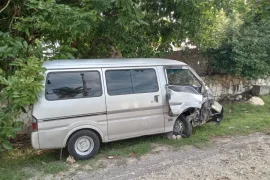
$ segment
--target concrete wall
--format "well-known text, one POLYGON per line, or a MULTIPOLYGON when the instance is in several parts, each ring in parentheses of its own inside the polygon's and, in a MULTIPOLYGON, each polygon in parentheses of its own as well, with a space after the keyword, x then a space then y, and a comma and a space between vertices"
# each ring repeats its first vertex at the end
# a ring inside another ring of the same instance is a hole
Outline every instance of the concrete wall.
MULTIPOLYGON (((233 98, 237 98, 237 95, 244 94, 248 92, 252 91, 253 85, 263 85, 270 86, 270 78, 255 80, 247 80, 243 78, 235 76, 227 75, 216 75, 212 76, 206 76, 202 77, 202 78, 205 82, 209 88, 211 88, 214 93, 215 98, 218 99, 223 99, 227 97, 232 100, 233 98)), ((242 96, 238 96, 238 98, 240 97, 242 96)), ((241 99, 237 99, 235 100, 239 100, 241 99)))
POLYGON ((20 133, 25 134, 30 133, 32 130, 32 110, 30 108, 26 109, 27 111, 27 113, 22 113, 20 119, 23 123, 23 126, 21 131, 20 132, 20 133))

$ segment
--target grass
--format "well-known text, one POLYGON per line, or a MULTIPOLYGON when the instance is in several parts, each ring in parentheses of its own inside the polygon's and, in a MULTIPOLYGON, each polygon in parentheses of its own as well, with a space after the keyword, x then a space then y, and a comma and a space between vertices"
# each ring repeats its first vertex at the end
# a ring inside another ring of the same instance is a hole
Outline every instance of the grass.
MULTIPOLYGON (((183 139, 179 141, 175 140, 169 140, 160 136, 161 135, 143 137, 120 141, 102 144, 99 154, 94 158, 90 160, 78 162, 79 166, 89 165, 93 166, 93 169, 103 167, 103 164, 98 163, 98 160, 103 159, 108 155, 123 159, 130 156, 140 156, 150 152, 152 150, 153 144, 158 145, 167 145, 175 148, 179 148, 184 145, 188 145, 201 146, 209 143, 211 138, 215 137, 226 136, 242 135, 254 132, 270 131, 270 96, 262 97, 265 103, 265 106, 254 106, 249 104, 243 103, 225 104, 225 119, 218 127, 214 123, 210 123, 197 127, 193 129, 193 133, 191 137, 187 139, 183 139)), ((60 151, 56 150, 42 151, 42 153, 38 154, 39 151, 34 150, 30 147, 27 148, 17 149, 13 151, 2 153, 0 155, 0 179, 27 179, 38 174, 40 176, 47 174, 56 174, 67 170, 71 167, 64 162, 64 160, 59 160, 60 151)))

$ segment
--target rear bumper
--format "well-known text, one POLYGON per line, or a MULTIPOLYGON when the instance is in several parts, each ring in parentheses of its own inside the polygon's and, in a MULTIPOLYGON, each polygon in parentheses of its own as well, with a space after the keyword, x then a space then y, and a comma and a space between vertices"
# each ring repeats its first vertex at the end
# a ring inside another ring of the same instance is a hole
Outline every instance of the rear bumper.
POLYGON ((39 139, 38 132, 32 132, 31 135, 31 143, 33 148, 36 149, 40 149, 39 139))

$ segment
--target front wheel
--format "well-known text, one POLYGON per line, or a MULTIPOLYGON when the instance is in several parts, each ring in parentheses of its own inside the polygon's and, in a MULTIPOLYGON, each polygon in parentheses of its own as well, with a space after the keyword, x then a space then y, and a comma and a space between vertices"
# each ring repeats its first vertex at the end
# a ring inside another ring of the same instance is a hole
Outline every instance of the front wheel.
POLYGON ((192 126, 190 122, 188 121, 184 115, 180 115, 176 121, 175 122, 173 130, 173 134, 176 135, 180 135, 185 138, 189 137, 191 135, 192 131, 192 126))
POLYGON ((68 151, 70 155, 74 157, 74 159, 79 160, 85 160, 90 158, 96 155, 97 154, 100 147, 100 141, 96 133, 90 130, 81 130, 76 132, 70 137, 70 138, 67 145, 68 151))

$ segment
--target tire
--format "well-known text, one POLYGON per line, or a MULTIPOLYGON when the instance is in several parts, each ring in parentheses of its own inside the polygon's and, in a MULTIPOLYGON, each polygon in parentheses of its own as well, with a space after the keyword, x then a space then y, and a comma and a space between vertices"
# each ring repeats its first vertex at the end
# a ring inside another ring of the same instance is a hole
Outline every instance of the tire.
POLYGON ((180 135, 185 138, 191 137, 190 136, 192 133, 192 126, 190 122, 188 121, 184 115, 180 115, 176 121, 175 120, 175 124, 173 130, 173 134, 176 135, 180 135), (181 124, 182 128, 181 128, 179 124, 181 124))
POLYGON ((76 132, 69 138, 67 148, 70 155, 74 157, 74 159, 79 160, 85 160, 90 158, 94 156, 98 153, 100 146, 100 141, 96 133, 90 130, 81 130, 76 132))

